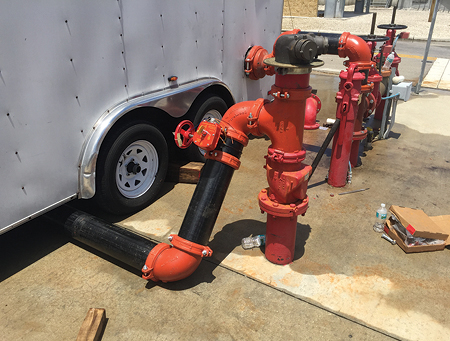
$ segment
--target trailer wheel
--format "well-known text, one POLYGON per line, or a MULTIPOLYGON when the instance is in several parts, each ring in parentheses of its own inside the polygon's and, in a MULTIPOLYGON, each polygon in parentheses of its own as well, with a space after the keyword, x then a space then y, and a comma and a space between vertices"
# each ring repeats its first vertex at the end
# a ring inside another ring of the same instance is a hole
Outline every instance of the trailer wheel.
MULTIPOLYGON (((228 109, 228 107, 224 100, 220 97, 211 95, 196 105, 191 108, 195 115, 193 119, 194 127, 197 128, 201 121, 210 118, 220 120, 228 109)), ((206 162, 204 157, 205 151, 192 144, 188 150, 190 158, 194 161, 206 162)))
POLYGON ((105 210, 114 214, 126 214, 138 211, 148 206, 156 197, 163 184, 168 169, 168 149, 165 139, 159 130, 153 126, 145 123, 130 125, 108 137, 104 142, 98 160, 95 197, 100 206, 105 210))

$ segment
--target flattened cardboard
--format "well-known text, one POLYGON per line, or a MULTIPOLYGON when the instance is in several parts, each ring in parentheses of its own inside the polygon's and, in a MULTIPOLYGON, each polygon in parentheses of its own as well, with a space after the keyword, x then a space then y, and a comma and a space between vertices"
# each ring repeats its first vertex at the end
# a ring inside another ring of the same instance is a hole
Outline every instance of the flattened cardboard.
POLYGON ((435 245, 423 245, 409 246, 404 243, 402 239, 398 234, 396 230, 392 227, 391 219, 387 219, 389 220, 386 220, 385 231, 391 238, 395 240, 400 248, 406 253, 412 253, 432 251, 437 251, 445 249, 446 245, 445 244, 435 245))
POLYGON ((438 226, 426 213, 421 210, 415 209, 392 205, 389 210, 411 234, 415 237, 427 238, 434 239, 447 240, 449 236, 449 233, 447 233, 438 226))
POLYGON ((430 217, 431 220, 441 228, 441 230, 445 231, 449 236, 446 240, 446 245, 450 245, 450 215, 443 215, 439 216, 434 216, 430 217))

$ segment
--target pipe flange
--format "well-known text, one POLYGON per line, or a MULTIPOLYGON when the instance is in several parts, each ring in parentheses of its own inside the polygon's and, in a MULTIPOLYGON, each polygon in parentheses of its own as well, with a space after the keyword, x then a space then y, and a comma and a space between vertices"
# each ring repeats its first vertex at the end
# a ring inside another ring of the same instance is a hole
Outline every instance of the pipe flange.
POLYGON ((384 78, 389 77, 391 74, 391 70, 382 70, 381 72, 381 76, 384 78))
POLYGON ((309 199, 307 195, 305 199, 289 204, 281 204, 271 200, 268 195, 268 189, 262 189, 258 196, 259 203, 261 210, 271 215, 278 217, 295 217, 299 215, 303 215, 307 211, 309 199))
POLYGON ((355 141, 360 141, 367 137, 367 129, 365 129, 360 131, 354 132, 353 131, 353 136, 352 140, 355 141))
POLYGON ((349 67, 350 63, 354 63, 357 64, 359 71, 368 70, 375 67, 375 62, 369 61, 371 62, 353 61, 345 60, 343 63, 344 66, 349 67))
POLYGON ((377 73, 375 73, 368 76, 368 82, 376 83, 377 82, 381 82, 383 77, 379 74, 377 73))
POLYGON ((370 82, 367 84, 361 85, 361 93, 364 94, 371 93, 373 91, 374 85, 372 82, 370 82))
POLYGON ((309 72, 304 72, 306 73, 310 73, 312 68, 316 68, 324 65, 323 61, 319 59, 316 59, 311 62, 307 64, 299 64, 281 63, 276 61, 274 56, 273 58, 267 58, 263 61, 266 65, 273 66, 278 68, 287 69, 300 69, 309 70, 309 72))

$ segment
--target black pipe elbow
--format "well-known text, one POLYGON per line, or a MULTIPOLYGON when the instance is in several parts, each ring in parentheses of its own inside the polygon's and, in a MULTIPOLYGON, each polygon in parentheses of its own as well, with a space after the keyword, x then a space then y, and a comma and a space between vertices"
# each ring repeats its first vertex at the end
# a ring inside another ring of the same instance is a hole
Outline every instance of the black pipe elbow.
POLYGON ((274 49, 275 61, 282 64, 301 65, 305 65, 310 63, 316 58, 317 54, 317 46, 310 36, 304 34, 298 33, 300 34, 289 34, 280 36, 277 40, 275 44, 274 49))

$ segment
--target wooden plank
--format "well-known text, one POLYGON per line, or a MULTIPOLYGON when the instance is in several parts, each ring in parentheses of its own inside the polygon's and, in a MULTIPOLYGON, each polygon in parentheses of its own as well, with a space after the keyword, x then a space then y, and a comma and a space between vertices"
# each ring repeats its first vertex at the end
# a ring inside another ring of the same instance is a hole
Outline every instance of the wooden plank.
POLYGON ((99 341, 101 340, 106 323, 106 313, 105 309, 101 308, 90 308, 86 316, 80 329, 76 341, 99 341))
POLYGON ((190 183, 195 184, 198 182, 204 163, 198 162, 190 162, 188 163, 178 163, 170 164, 166 178, 166 181, 171 182, 190 183))

